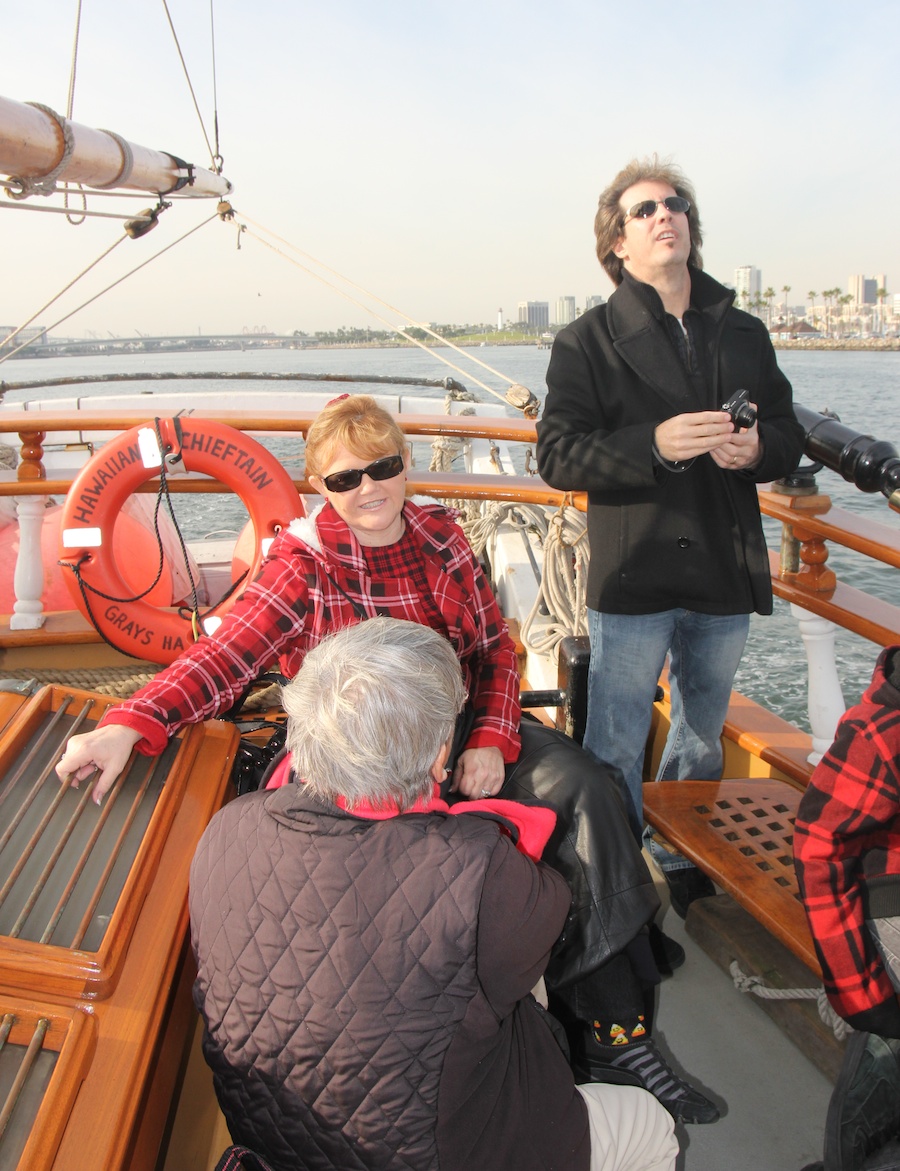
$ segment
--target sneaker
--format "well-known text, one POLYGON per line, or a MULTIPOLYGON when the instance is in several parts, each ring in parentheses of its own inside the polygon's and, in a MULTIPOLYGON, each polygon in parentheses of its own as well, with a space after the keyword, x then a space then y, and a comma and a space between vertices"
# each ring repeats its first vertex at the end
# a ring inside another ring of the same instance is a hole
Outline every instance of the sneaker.
POLYGON ((824 1163, 837 1171, 851 1171, 866 1169, 896 1168, 897 1147, 895 1141, 900 1131, 900 1041, 865 1032, 855 1032, 848 1040, 842 1064, 829 1105, 826 1123, 824 1163))
POLYGON ((677 1121, 700 1124, 711 1123, 719 1119, 719 1111, 715 1104, 677 1075, 670 1067, 651 1038, 621 1046, 599 1044, 592 1037, 585 1051, 572 1067, 578 1082, 589 1081, 637 1086, 651 1092, 677 1121))
POLYGON ((665 871, 665 877, 669 888, 670 898, 672 908, 680 918, 685 919, 690 903, 701 898, 715 896, 716 890, 711 880, 697 867, 691 867, 665 871))
POLYGON ((684 964, 686 957, 684 948, 675 940, 665 934, 654 922, 649 925, 648 939, 653 958, 661 975, 669 976, 678 968, 684 964))

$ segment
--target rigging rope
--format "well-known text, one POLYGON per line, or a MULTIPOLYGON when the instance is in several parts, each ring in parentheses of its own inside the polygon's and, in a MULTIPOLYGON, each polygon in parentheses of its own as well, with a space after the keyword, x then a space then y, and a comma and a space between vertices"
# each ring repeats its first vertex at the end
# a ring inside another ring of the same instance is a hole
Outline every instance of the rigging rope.
POLYGON ((210 0, 210 25, 213 108, 214 138, 215 148, 214 161, 216 173, 221 173, 224 163, 220 151, 218 117, 217 84, 216 49, 215 36, 214 7, 214 0, 210 0))
POLYGON ((538 593, 531 610, 521 626, 521 637, 527 646, 539 653, 550 654, 566 636, 586 634, 586 594, 589 558, 586 517, 570 504, 565 502, 548 520, 546 510, 531 509, 541 513, 545 529, 543 536, 543 566, 538 593))
POLYGON ((485 391, 505 401, 503 396, 436 351, 430 349, 403 329, 397 326, 319 274, 288 255, 261 236, 250 231, 243 223, 238 227, 258 242, 325 285, 358 307, 369 313, 377 320, 407 340, 425 350, 449 367, 473 382, 485 391))
MULTIPOLYGON (((509 385, 508 393, 503 395, 451 362, 405 331, 360 302, 313 270, 289 257, 284 257, 312 277, 338 293, 353 304, 369 313, 387 327, 431 354, 459 373, 463 374, 481 388, 504 402, 508 402, 522 410, 531 403, 533 395, 515 381, 441 335, 424 323, 413 321, 397 307, 390 304, 369 290, 348 278, 245 215, 240 213, 243 220, 265 233, 384 308, 400 317, 474 364, 497 376, 509 385)), ((285 255, 258 235, 250 235, 280 255, 285 255)), ((249 230, 242 224, 243 231, 249 230)))
MULTIPOLYGON (((43 207, 35 205, 0 200, 0 206, 13 209, 46 213, 66 215, 72 223, 81 222, 72 220, 72 212, 66 207, 43 207)), ((136 216, 132 213, 118 213, 89 211, 85 208, 77 213, 78 217, 106 218, 131 221, 138 220, 145 220, 149 221, 150 217, 136 216)), ((146 193, 141 193, 136 197, 146 200, 146 193)), ((84 193, 79 185, 79 189, 84 199, 84 193)), ((65 197, 68 198, 68 190, 65 197)), ((92 192, 93 195, 99 192, 92 192)))
MULTIPOLYGON (((66 285, 52 298, 42 306, 30 317, 7 336, 5 340, 7 346, 21 331, 29 326, 36 318, 42 314, 67 291, 106 257, 128 238, 124 235, 118 239, 89 265, 66 285)), ((0 356, 0 363, 8 359, 31 343, 27 341, 8 354, 0 356)))
POLYGON ((70 121, 73 116, 74 98, 76 79, 76 75, 82 7, 82 0, 77 0, 76 7, 76 15, 70 75, 67 104, 67 117, 70 121))
POLYGON ((736 988, 743 993, 750 992, 763 999, 803 999, 816 1001, 820 1018, 827 1026, 832 1028, 835 1036, 840 1042, 853 1033, 854 1029, 836 1013, 829 1003, 823 987, 783 989, 771 988, 761 977, 745 975, 737 961, 732 961, 729 970, 736 988))
POLYGON ((200 123, 202 133, 213 164, 213 169, 216 170, 216 160, 217 156, 211 145, 195 93, 189 72, 186 64, 170 13, 167 0, 161 0, 182 66, 188 86, 192 101, 200 123))
MULTIPOLYGON (((217 218, 217 212, 196 225, 177 239, 141 263, 47 327, 44 332, 48 333, 139 271, 182 242, 197 231, 217 218)), ((9 353, 0 354, 0 363, 4 362, 32 343, 26 342, 9 353)), ((123 236, 88 268, 85 273, 128 237, 123 236)), ((59 296, 84 275, 83 272, 47 304, 52 304, 59 296)), ((42 308, 28 320, 33 321, 43 310, 42 308)))

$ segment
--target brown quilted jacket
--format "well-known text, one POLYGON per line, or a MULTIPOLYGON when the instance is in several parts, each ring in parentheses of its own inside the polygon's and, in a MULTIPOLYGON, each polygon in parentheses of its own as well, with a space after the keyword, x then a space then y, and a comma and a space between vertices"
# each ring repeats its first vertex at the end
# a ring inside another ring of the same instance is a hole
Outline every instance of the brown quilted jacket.
POLYGON ((408 814, 380 821, 359 818, 307 796, 301 784, 239 798, 216 816, 205 833, 192 866, 190 902, 193 942, 199 968, 194 997, 206 1023, 205 1052, 233 1138, 260 1152, 276 1170, 469 1171, 490 1167, 534 1171, 586 1171, 590 1161, 586 1112, 565 1060, 527 991, 536 983, 568 910, 570 893, 557 873, 520 855, 494 822, 468 815, 408 814))

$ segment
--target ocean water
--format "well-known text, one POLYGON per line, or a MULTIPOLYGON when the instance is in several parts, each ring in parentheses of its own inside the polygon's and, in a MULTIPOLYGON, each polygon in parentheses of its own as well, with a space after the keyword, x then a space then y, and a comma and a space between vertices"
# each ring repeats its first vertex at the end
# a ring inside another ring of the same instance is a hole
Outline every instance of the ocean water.
MULTIPOLYGON (((450 350, 440 350, 460 371, 441 363, 435 352, 409 348, 233 351, 171 354, 68 357, 35 360, 14 359, 0 365, 0 377, 5 383, 77 375, 178 371, 279 372, 394 374, 410 377, 458 379, 485 402, 491 397, 478 381, 502 395, 507 377, 525 385, 543 400, 549 351, 531 346, 480 347, 460 355, 450 350), (476 364, 479 360, 494 369, 495 374, 476 364)), ((793 384, 795 400, 817 411, 832 410, 849 426, 900 446, 900 353, 813 351, 780 351, 779 363, 793 384)), ((771 617, 753 616, 750 640, 736 683, 740 690, 806 728, 806 665, 796 623, 787 605, 777 600, 771 617)), ((900 600, 897 571, 834 547, 828 562, 841 580, 892 602, 900 600)), ((854 702, 868 683, 879 647, 842 631, 836 640, 839 670, 846 703, 854 702)), ((839 505, 895 529, 900 528, 900 519, 880 494, 866 495, 827 469, 818 475, 819 488, 839 505)), ((202 514, 185 525, 189 537, 214 529, 239 529, 246 519, 238 504, 226 512, 222 497, 207 497, 215 515, 202 514)), ((7 390, 3 400, 9 403, 35 397, 68 397, 77 394, 124 393, 132 388, 116 384, 106 387, 60 388, 53 390, 7 390)), ((293 474, 300 475, 301 456, 298 445, 283 441, 275 451, 293 474)), ((767 539, 777 548, 781 526, 766 521, 767 539)), ((185 389, 184 382, 153 382, 153 390, 185 389)), ((444 392, 437 388, 413 391, 442 401, 444 392)), ((223 389, 222 382, 192 383, 195 389, 223 389)), ((378 390, 363 384, 356 388, 342 384, 334 393, 349 389, 378 390)))

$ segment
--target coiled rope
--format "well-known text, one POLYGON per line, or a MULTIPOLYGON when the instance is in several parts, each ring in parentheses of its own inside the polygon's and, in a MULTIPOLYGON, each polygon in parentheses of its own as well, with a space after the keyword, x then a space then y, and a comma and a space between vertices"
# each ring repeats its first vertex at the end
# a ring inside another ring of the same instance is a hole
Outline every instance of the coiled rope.
POLYGON ((566 636, 586 635, 586 592, 589 560, 590 556, 585 515, 566 502, 550 517, 543 543, 543 569, 537 598, 521 628, 521 637, 528 647, 538 653, 550 654, 566 636))
POLYGON ((854 1032, 853 1028, 835 1012, 828 1000, 824 988, 797 988, 779 989, 768 986, 761 977, 748 975, 743 972, 737 961, 732 961, 729 970, 736 988, 743 993, 751 993, 763 999, 780 1000, 815 1000, 821 1021, 832 1029, 835 1036, 840 1042, 854 1032))

